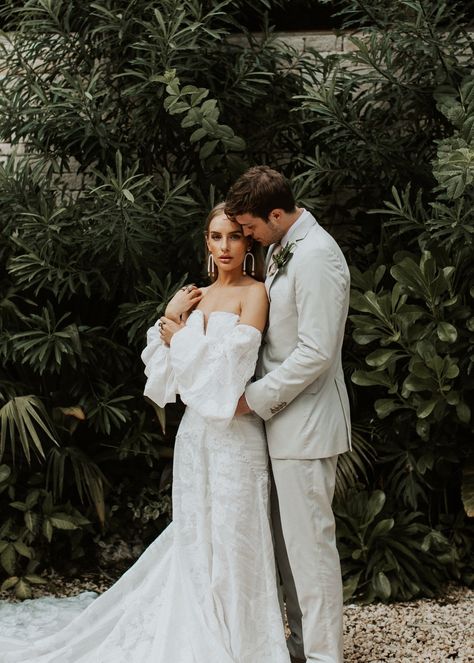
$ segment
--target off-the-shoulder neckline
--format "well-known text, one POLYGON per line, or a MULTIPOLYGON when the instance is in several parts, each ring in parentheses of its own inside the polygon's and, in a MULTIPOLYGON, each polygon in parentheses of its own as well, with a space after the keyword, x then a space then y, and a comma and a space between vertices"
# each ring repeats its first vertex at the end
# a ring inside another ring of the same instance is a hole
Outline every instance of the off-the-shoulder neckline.
MULTIPOLYGON (((240 318, 239 314, 232 312, 228 311, 224 311, 216 310, 215 311, 211 311, 208 315, 208 319, 211 315, 218 314, 231 315, 240 318)), ((201 310, 196 308, 192 313, 200 313, 204 318, 204 311, 201 310)))
MULTIPOLYGON (((208 324, 211 316, 216 314, 223 315, 230 315, 237 318, 239 321, 240 315, 233 312, 216 310, 217 311, 212 311, 208 314, 207 321, 208 324)), ((252 329, 259 334, 261 334, 260 330, 253 326, 254 325, 249 325, 245 323, 239 323, 239 326, 243 327, 247 327, 252 329)), ((200 313, 204 324, 204 312, 200 309, 194 309, 191 314, 192 315, 195 313, 200 313)), ((207 332, 207 324, 205 330, 207 332)))

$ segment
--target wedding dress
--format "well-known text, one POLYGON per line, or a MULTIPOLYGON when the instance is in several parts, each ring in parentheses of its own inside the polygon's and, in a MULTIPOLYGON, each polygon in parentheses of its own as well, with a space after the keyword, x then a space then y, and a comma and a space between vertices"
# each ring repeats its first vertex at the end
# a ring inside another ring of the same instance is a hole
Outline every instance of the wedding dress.
POLYGON ((148 344, 142 355, 148 379, 144 394, 160 405, 175 401, 178 392, 187 406, 176 438, 173 486, 173 522, 146 550, 136 563, 107 591, 97 598, 92 592, 66 599, 36 599, 17 604, 0 601, 0 663, 289 663, 276 587, 274 557, 268 512, 268 478, 266 445, 261 421, 252 415, 233 417, 237 401, 254 370, 262 334, 256 328, 240 323, 236 313, 212 312, 205 330, 203 313, 196 309, 189 317, 185 327, 173 336, 170 349, 161 342, 156 324, 148 332, 148 344))

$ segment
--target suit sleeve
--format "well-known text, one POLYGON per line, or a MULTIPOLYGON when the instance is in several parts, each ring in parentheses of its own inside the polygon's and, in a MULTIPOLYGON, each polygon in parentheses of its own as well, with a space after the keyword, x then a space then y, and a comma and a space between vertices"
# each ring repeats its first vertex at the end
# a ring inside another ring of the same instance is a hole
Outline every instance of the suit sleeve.
POLYGON ((294 288, 297 312, 297 327, 298 339, 296 347, 282 364, 261 379, 249 385, 244 393, 250 407, 266 421, 292 401, 308 386, 327 370, 335 360, 339 351, 340 339, 348 312, 349 278, 347 267, 340 257, 328 247, 324 247, 305 252, 302 256, 294 256, 298 261, 295 265, 294 288))

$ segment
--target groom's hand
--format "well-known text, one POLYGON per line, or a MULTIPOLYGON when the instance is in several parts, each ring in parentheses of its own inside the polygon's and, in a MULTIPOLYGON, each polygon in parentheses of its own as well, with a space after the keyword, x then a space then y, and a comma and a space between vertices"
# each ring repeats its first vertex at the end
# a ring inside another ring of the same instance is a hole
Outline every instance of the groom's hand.
POLYGON ((244 394, 243 393, 239 400, 237 406, 234 416, 238 416, 247 414, 251 412, 252 412, 247 402, 244 394))

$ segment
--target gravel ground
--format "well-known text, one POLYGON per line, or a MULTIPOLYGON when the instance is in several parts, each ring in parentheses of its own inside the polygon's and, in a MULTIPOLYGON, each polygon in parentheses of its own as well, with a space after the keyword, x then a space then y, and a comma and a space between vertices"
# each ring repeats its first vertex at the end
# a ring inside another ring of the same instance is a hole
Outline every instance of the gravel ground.
MULTIPOLYGON (((474 590, 463 587, 449 586, 441 597, 434 599, 424 599, 405 603, 365 605, 350 604, 345 606, 344 637, 345 663, 449 663, 453 661, 460 663, 474 662, 474 590)), ((85 575, 75 579, 65 579, 53 573, 48 576, 49 586, 35 586, 33 597, 49 595, 70 596, 85 590, 103 592, 113 583, 117 576, 103 573, 85 575)), ((10 594, 0 591, 0 599, 11 598, 10 594)))
POLYGON ((474 590, 452 586, 447 588, 442 597, 388 605, 380 604, 365 606, 350 604, 345 607, 345 663, 406 663, 410 662, 423 663, 441 663, 455 661, 462 663, 474 661, 474 590))

